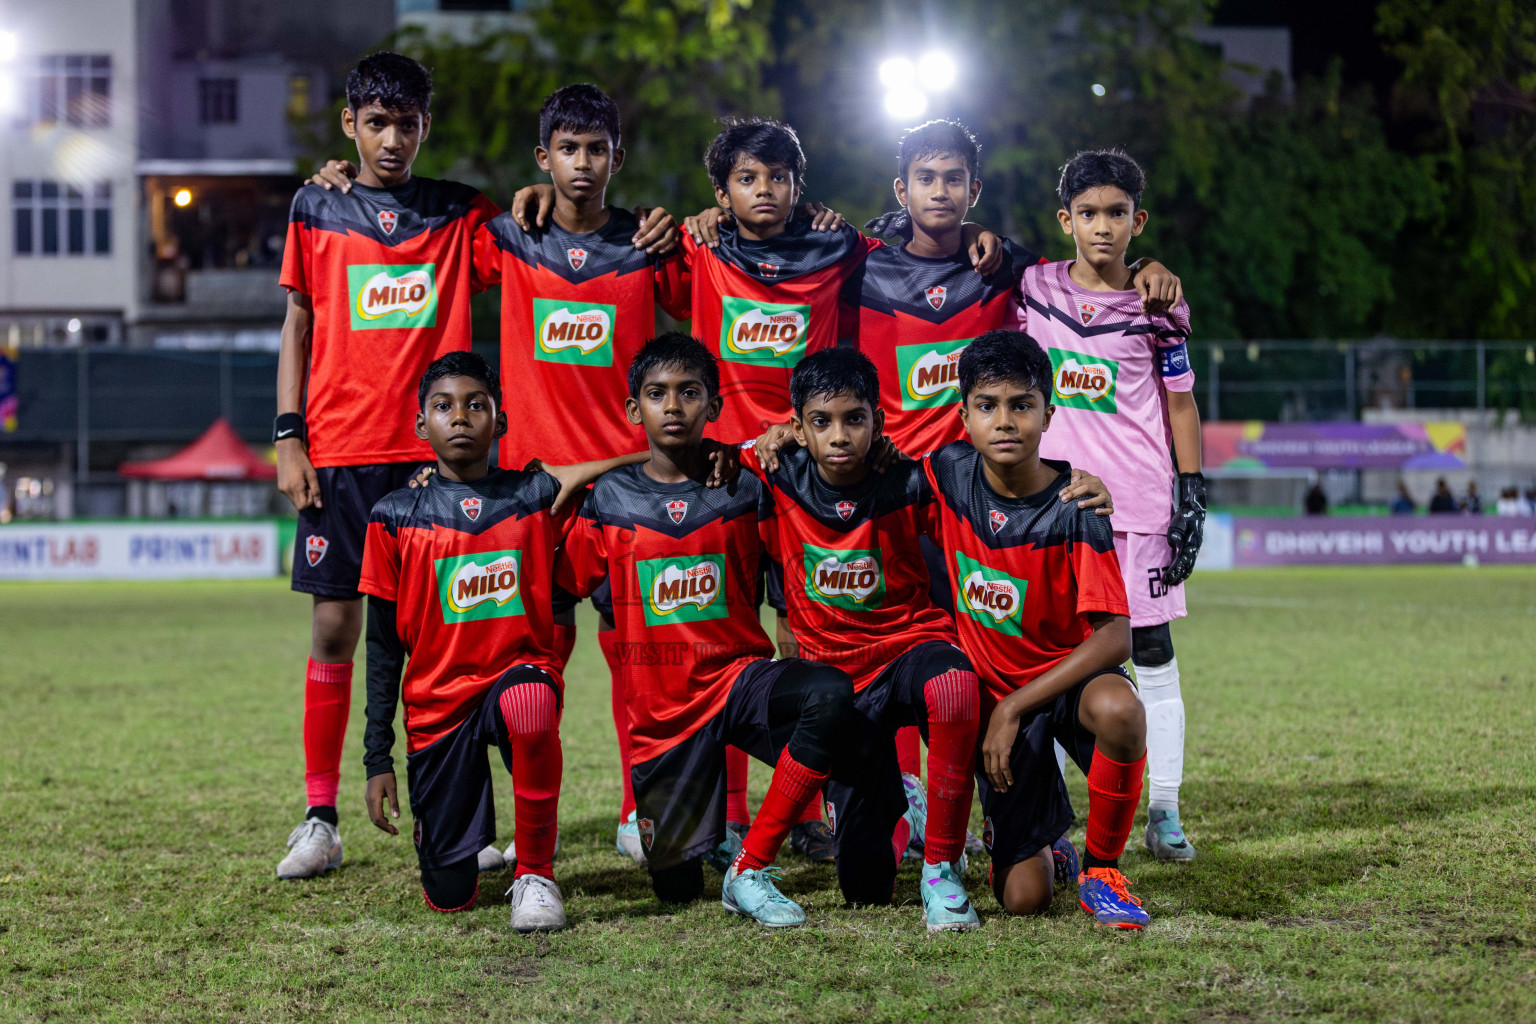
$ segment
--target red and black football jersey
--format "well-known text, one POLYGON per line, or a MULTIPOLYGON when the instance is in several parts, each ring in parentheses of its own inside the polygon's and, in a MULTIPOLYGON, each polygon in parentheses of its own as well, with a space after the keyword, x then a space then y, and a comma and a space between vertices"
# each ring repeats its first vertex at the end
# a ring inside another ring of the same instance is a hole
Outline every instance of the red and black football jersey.
POLYGON ((854 345, 874 362, 880 377, 886 432, 901 451, 916 456, 965 437, 958 413, 959 398, 958 364, 962 350, 979 334, 1009 325, 1020 302, 1019 282, 1024 269, 1042 260, 1035 254, 1005 239, 1001 267, 985 277, 975 272, 964 250, 944 259, 913 256, 905 246, 887 246, 873 252, 851 276, 844 289, 839 336, 843 343, 854 345))
POLYGON ((825 482, 806 448, 794 447, 780 455, 778 470, 766 473, 751 446, 742 447, 742 467, 765 481, 776 504, 769 553, 782 567, 789 622, 803 657, 838 667, 852 676, 856 691, 862 691, 892 661, 917 645, 931 641, 958 642, 952 621, 929 597, 929 578, 919 545, 936 509, 920 462, 901 461, 853 486, 839 489, 825 482))
POLYGON ((1069 464, 1045 460, 1059 475, 1044 491, 1018 500, 1001 496, 985 480, 981 457, 969 443, 956 441, 924 457, 923 466, 938 499, 938 529, 955 602, 961 646, 975 664, 989 698, 997 702, 1051 668, 1092 634, 1088 613, 1128 614, 1127 598, 1115 550, 1110 519, 1059 501, 1059 492, 1070 480, 1069 464))
POLYGON ((757 437, 769 424, 786 422, 789 417, 788 381, 795 365, 809 353, 836 345, 839 295, 845 282, 871 249, 884 246, 848 227, 836 232, 815 232, 804 218, 794 218, 780 235, 765 241, 745 240, 734 229, 721 228, 718 249, 696 245, 688 233, 683 232, 683 261, 674 271, 687 274, 694 336, 713 349, 719 357, 724 408, 716 429, 717 436, 734 438, 757 437))
POLYGON ((575 513, 548 514, 559 484, 548 474, 495 470, 480 480, 465 484, 435 477, 430 487, 392 491, 374 507, 368 528, 359 590, 396 603, 396 628, 409 657, 402 682, 409 752, 415 752, 452 729, 472 711, 481 695, 512 665, 532 664, 560 681, 563 664, 555 643, 551 593, 556 550, 570 530, 575 513))
POLYGON ((713 489, 691 481, 671 485, 651 479, 638 464, 603 474, 586 497, 557 568, 556 582, 583 597, 609 578, 635 762, 649 761, 686 740, 722 710, 734 679, 749 662, 774 656, 774 648, 759 622, 758 579, 763 553, 763 533, 773 505, 758 479, 743 473, 729 486, 713 489))
POLYGON ((472 243, 476 228, 500 211, 474 188, 454 182, 415 177, 396 189, 378 189, 355 183, 348 194, 308 185, 299 189, 293 200, 279 283, 311 297, 314 316, 305 410, 310 461, 318 468, 431 459, 431 449, 414 435, 417 385, 428 364, 443 354, 471 347, 469 296, 485 286, 473 277, 472 243))
POLYGON ((645 342, 655 336, 657 301, 674 317, 687 318, 686 286, 677 274, 659 274, 658 264, 680 256, 656 257, 635 248, 631 241, 639 223, 630 212, 610 208, 608 224, 593 232, 575 234, 553 225, 527 233, 506 212, 479 229, 475 247, 477 274, 489 284, 502 283, 501 373, 510 406, 521 398, 541 405, 502 438, 499 461, 502 466, 521 467, 534 457, 558 465, 611 457, 645 448, 645 434, 623 414, 628 365, 645 342), (554 415, 554 402, 575 415, 554 415), (677 297, 666 291, 668 286, 679 288, 677 297))

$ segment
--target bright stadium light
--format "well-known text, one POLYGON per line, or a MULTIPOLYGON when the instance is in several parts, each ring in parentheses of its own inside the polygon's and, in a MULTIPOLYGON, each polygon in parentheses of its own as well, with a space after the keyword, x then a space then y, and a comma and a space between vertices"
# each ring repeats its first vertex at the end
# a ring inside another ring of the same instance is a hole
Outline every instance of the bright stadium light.
POLYGON ((193 196, 190 190, 184 188, 179 190, 174 194, 173 200, 176 206, 184 208, 190 205, 193 199, 193 196))
POLYGON ((1097 97, 1102 97, 1106 95, 1106 87, 1099 83, 1094 83, 1091 87, 1092 93, 1097 97))
POLYGON ((905 87, 910 88, 917 75, 917 70, 909 59, 902 57, 895 57, 885 61, 880 65, 878 73, 881 84, 888 89, 893 90, 905 87))
POLYGON ((948 89, 954 84, 957 73, 955 62, 947 53, 940 51, 931 51, 920 58, 916 68, 918 81, 925 90, 932 92, 942 92, 948 89))
POLYGON ((928 105, 928 98, 921 90, 908 86, 892 89, 887 92, 885 98, 885 109, 892 118, 905 121, 913 121, 922 116, 928 105))

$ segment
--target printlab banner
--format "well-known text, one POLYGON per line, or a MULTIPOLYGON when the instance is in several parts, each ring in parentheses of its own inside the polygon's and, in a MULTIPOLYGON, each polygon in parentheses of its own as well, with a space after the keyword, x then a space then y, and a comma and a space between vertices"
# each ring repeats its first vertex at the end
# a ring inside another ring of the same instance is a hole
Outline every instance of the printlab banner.
POLYGON ((1536 565, 1536 519, 1477 516, 1441 515, 1437 516, 1264 518, 1236 516, 1233 522, 1233 565, 1238 568, 1289 565, 1339 565, 1461 563, 1470 555, 1482 563, 1536 565))
POLYGON ((58 524, 0 527, 0 580, 104 580, 240 578, 272 577, 278 572, 276 523, 225 524, 58 524))
POLYGON ((1207 471, 1250 472, 1272 469, 1354 469, 1453 470, 1466 468, 1466 425, 1453 421, 1429 421, 1376 425, 1352 423, 1270 423, 1258 421, 1216 421, 1202 425, 1203 457, 1207 471))

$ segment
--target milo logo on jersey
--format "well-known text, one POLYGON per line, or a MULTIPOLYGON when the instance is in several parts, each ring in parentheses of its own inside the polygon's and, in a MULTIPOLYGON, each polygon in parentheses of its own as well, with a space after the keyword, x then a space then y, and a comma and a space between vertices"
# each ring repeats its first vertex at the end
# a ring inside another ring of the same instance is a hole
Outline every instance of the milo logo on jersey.
POLYGON ((885 583, 880 552, 871 550, 845 550, 825 549, 806 544, 803 548, 805 572, 805 593, 811 600, 852 611, 879 607, 885 592, 885 583))
POLYGON ((957 551, 955 555, 958 572, 958 586, 955 600, 958 613, 968 615, 985 627, 1010 636, 1022 636, 1021 610, 1028 583, 985 565, 957 551))
POLYGON ((435 264, 413 265, 351 265, 347 266, 351 330, 435 327, 438 295, 435 285, 435 264))
POLYGON ((725 558, 723 554, 701 555, 638 560, 636 564, 647 625, 703 621, 728 617, 725 593, 725 558))
POLYGON ((803 358, 807 350, 811 306, 771 303, 725 295, 722 305, 720 352, 723 359, 751 364, 792 368, 803 358))
POLYGON ((953 404, 960 399, 958 365, 961 354, 972 339, 962 339, 954 341, 905 345, 896 347, 898 375, 902 383, 902 409, 917 409, 953 404))
POLYGON ((616 315, 616 305, 533 298, 533 318, 535 337, 535 358, 544 361, 595 366, 613 366, 613 332, 616 315))
POLYGON ((443 618, 445 623, 463 622, 525 614, 520 585, 521 551, 503 550, 439 559, 435 563, 443 618))
POLYGON ((1067 350, 1051 348, 1049 352, 1054 374, 1054 403, 1061 406, 1110 413, 1117 413, 1115 390, 1119 362, 1067 350))

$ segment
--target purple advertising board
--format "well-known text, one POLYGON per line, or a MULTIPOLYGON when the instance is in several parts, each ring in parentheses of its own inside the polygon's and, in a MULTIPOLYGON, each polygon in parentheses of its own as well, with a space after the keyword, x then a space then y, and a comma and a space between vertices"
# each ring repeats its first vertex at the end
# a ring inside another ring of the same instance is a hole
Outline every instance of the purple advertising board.
POLYGON ((1289 565, 1344 565, 1462 563, 1471 554, 1481 563, 1536 565, 1536 518, 1442 515, 1426 516, 1265 518, 1236 516, 1233 521, 1233 566, 1237 568, 1289 565))
POLYGON ((1454 421, 1420 421, 1391 424, 1331 423, 1269 423, 1257 421, 1212 421, 1201 427, 1206 471, 1249 472, 1283 469, 1367 469, 1450 470, 1466 468, 1466 424, 1454 421))

